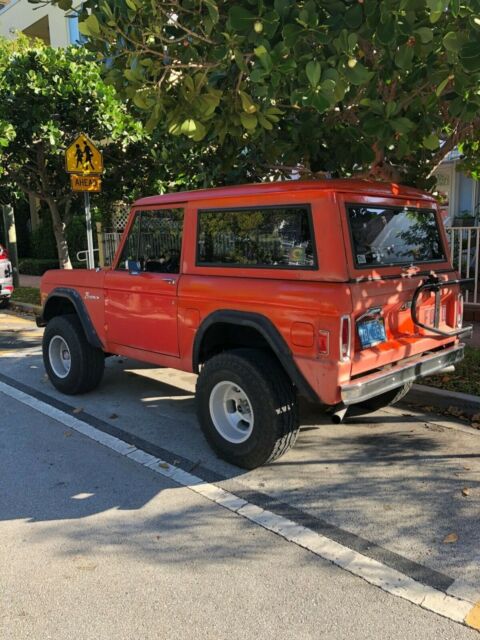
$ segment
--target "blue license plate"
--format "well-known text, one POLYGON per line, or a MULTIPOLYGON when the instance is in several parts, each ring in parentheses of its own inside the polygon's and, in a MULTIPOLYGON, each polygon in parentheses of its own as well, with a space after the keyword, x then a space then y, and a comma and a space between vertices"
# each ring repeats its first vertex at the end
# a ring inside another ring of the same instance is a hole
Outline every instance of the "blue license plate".
POLYGON ((382 342, 386 341, 385 327, 384 326, 383 320, 367 320, 369 321, 360 322, 357 326, 359 336, 362 349, 371 347, 382 342))

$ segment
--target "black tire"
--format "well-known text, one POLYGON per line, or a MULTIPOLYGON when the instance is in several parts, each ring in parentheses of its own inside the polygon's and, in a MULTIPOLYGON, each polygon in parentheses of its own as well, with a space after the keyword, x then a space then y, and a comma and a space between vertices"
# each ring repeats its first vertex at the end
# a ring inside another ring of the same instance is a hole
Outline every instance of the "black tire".
POLYGON ((295 388, 275 358, 271 355, 260 350, 248 349, 235 349, 212 357, 203 367, 197 381, 196 390, 197 416, 206 439, 219 456, 231 463, 246 469, 252 469, 277 459, 294 445, 299 431, 298 406, 295 388), (210 396, 217 384, 228 381, 240 386, 248 398, 253 412, 253 429, 247 440, 238 444, 230 442, 222 436, 215 426, 210 411, 210 396))
POLYGON ((394 389, 361 403, 352 405, 353 412, 363 414, 371 413, 386 407, 391 406, 402 400, 411 389, 413 382, 409 382, 400 387, 394 389))
POLYGON ((73 314, 68 314, 52 318, 48 323, 44 333, 42 346, 45 369, 53 385, 61 392, 70 395, 85 393, 94 389, 99 385, 103 375, 105 363, 104 354, 102 350, 92 347, 88 342, 81 324, 77 316, 73 314), (49 352, 50 343, 57 335, 66 342, 70 355, 70 369, 66 377, 59 377, 55 372, 50 361, 49 352))
POLYGON ((0 309, 6 309, 9 307, 10 303, 10 298, 6 297, 8 298, 4 298, 0 299, 0 309))

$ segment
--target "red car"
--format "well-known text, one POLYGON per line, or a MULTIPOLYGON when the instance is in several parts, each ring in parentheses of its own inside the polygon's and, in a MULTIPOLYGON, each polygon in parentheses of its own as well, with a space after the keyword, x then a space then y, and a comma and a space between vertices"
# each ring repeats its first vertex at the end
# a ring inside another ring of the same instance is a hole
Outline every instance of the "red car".
POLYGON ((240 466, 251 468, 277 458, 294 444, 299 429, 298 396, 303 396, 328 408, 339 421, 353 404, 361 411, 371 411, 401 399, 415 379, 449 367, 463 358, 463 346, 458 337, 470 330, 462 328, 463 305, 458 280, 450 261, 446 237, 433 197, 426 193, 392 184, 332 180, 309 182, 281 182, 223 188, 142 198, 133 205, 126 230, 112 266, 106 269, 47 272, 42 279, 43 312, 38 324, 46 327, 43 343, 44 363, 53 385, 67 394, 83 393, 94 389, 102 378, 105 354, 119 354, 158 365, 198 373, 197 408, 199 422, 208 441, 222 457, 240 466))

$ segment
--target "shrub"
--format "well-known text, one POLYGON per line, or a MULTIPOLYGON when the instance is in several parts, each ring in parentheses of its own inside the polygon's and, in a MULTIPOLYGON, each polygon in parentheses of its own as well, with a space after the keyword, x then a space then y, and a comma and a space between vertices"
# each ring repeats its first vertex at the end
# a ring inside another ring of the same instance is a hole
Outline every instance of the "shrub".
POLYGON ((35 275, 40 276, 44 274, 47 270, 54 269, 58 269, 59 265, 58 260, 52 259, 25 258, 19 260, 19 272, 24 275, 35 275))

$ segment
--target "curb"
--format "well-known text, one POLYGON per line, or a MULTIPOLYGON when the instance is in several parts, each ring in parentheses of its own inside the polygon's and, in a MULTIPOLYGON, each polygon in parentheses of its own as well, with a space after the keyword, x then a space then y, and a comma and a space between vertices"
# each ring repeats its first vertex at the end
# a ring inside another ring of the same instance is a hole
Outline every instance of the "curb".
POLYGON ((16 310, 33 315, 39 315, 43 308, 39 305, 11 300, 9 307, 10 310, 16 310))
POLYGON ((422 407, 432 405, 436 408, 447 409, 453 406, 460 407, 465 414, 472 415, 480 412, 480 396, 451 391, 425 385, 413 384, 412 389, 402 401, 404 403, 422 407))

